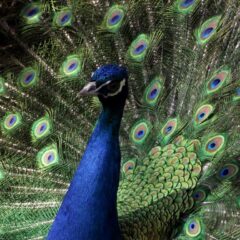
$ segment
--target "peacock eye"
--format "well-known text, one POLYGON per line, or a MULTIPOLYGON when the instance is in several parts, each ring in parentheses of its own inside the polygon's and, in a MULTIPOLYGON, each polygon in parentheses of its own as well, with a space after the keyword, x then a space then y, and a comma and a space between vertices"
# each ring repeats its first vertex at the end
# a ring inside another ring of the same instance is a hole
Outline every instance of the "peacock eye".
POLYGON ((118 90, 120 86, 120 83, 118 82, 113 82, 107 85, 107 89, 112 92, 114 92, 118 90))

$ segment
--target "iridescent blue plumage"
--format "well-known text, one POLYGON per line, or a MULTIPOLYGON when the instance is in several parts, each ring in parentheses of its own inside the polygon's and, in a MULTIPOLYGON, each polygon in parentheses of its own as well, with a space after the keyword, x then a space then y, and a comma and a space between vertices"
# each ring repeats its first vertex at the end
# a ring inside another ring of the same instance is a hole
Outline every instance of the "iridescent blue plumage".
POLYGON ((107 64, 97 69, 93 74, 91 78, 91 79, 97 83, 98 84, 96 85, 105 83, 108 81, 120 81, 127 77, 127 72, 126 68, 113 64, 107 64))
MULTIPOLYGON (((120 232, 118 224, 117 208, 116 204, 117 198, 117 192, 119 180, 120 166, 119 129, 127 93, 127 85, 124 85, 119 93, 111 97, 101 98, 103 106, 103 110, 83 156, 79 166, 72 181, 48 236, 48 240, 84 239, 89 240, 99 239, 100 240, 115 240, 120 239, 120 232)), ((101 85, 108 87, 106 83, 110 84, 113 82, 121 83, 123 79, 127 80, 128 76, 125 68, 114 65, 105 65, 97 70, 92 77, 92 81, 96 85, 91 85, 84 88, 85 94, 93 92, 98 95, 98 90, 101 90, 101 85), (93 89, 93 86, 98 86, 98 89, 93 89)))

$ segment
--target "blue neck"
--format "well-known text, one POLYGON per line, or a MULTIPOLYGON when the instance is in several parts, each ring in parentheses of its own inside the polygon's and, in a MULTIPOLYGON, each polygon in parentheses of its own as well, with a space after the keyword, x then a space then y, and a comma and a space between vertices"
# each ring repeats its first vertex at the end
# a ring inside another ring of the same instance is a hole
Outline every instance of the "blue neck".
POLYGON ((68 190, 47 238, 49 240, 115 240, 120 239, 120 232, 118 224, 117 209, 117 192, 119 180, 120 164, 119 131, 123 110, 123 106, 115 110, 110 108, 106 108, 102 111, 97 124, 88 144, 85 152, 68 190))

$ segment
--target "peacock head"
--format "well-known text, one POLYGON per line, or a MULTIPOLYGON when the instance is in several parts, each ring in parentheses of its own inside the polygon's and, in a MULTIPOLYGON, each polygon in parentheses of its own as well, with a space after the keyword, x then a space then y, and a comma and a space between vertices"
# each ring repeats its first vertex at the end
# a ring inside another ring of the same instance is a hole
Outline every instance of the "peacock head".
POLYGON ((92 74, 90 82, 80 91, 80 95, 97 95, 104 106, 105 105, 110 105, 115 106, 118 104, 124 104, 127 97, 128 91, 128 73, 126 68, 115 64, 108 64, 100 67, 92 74))

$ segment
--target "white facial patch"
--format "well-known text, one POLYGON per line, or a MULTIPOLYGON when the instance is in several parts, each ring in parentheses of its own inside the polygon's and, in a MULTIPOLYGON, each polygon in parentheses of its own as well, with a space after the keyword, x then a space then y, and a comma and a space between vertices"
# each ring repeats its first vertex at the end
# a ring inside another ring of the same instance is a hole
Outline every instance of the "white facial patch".
POLYGON ((116 92, 107 94, 107 97, 111 97, 116 95, 121 92, 126 83, 126 79, 123 79, 120 83, 120 85, 117 91, 116 92))

